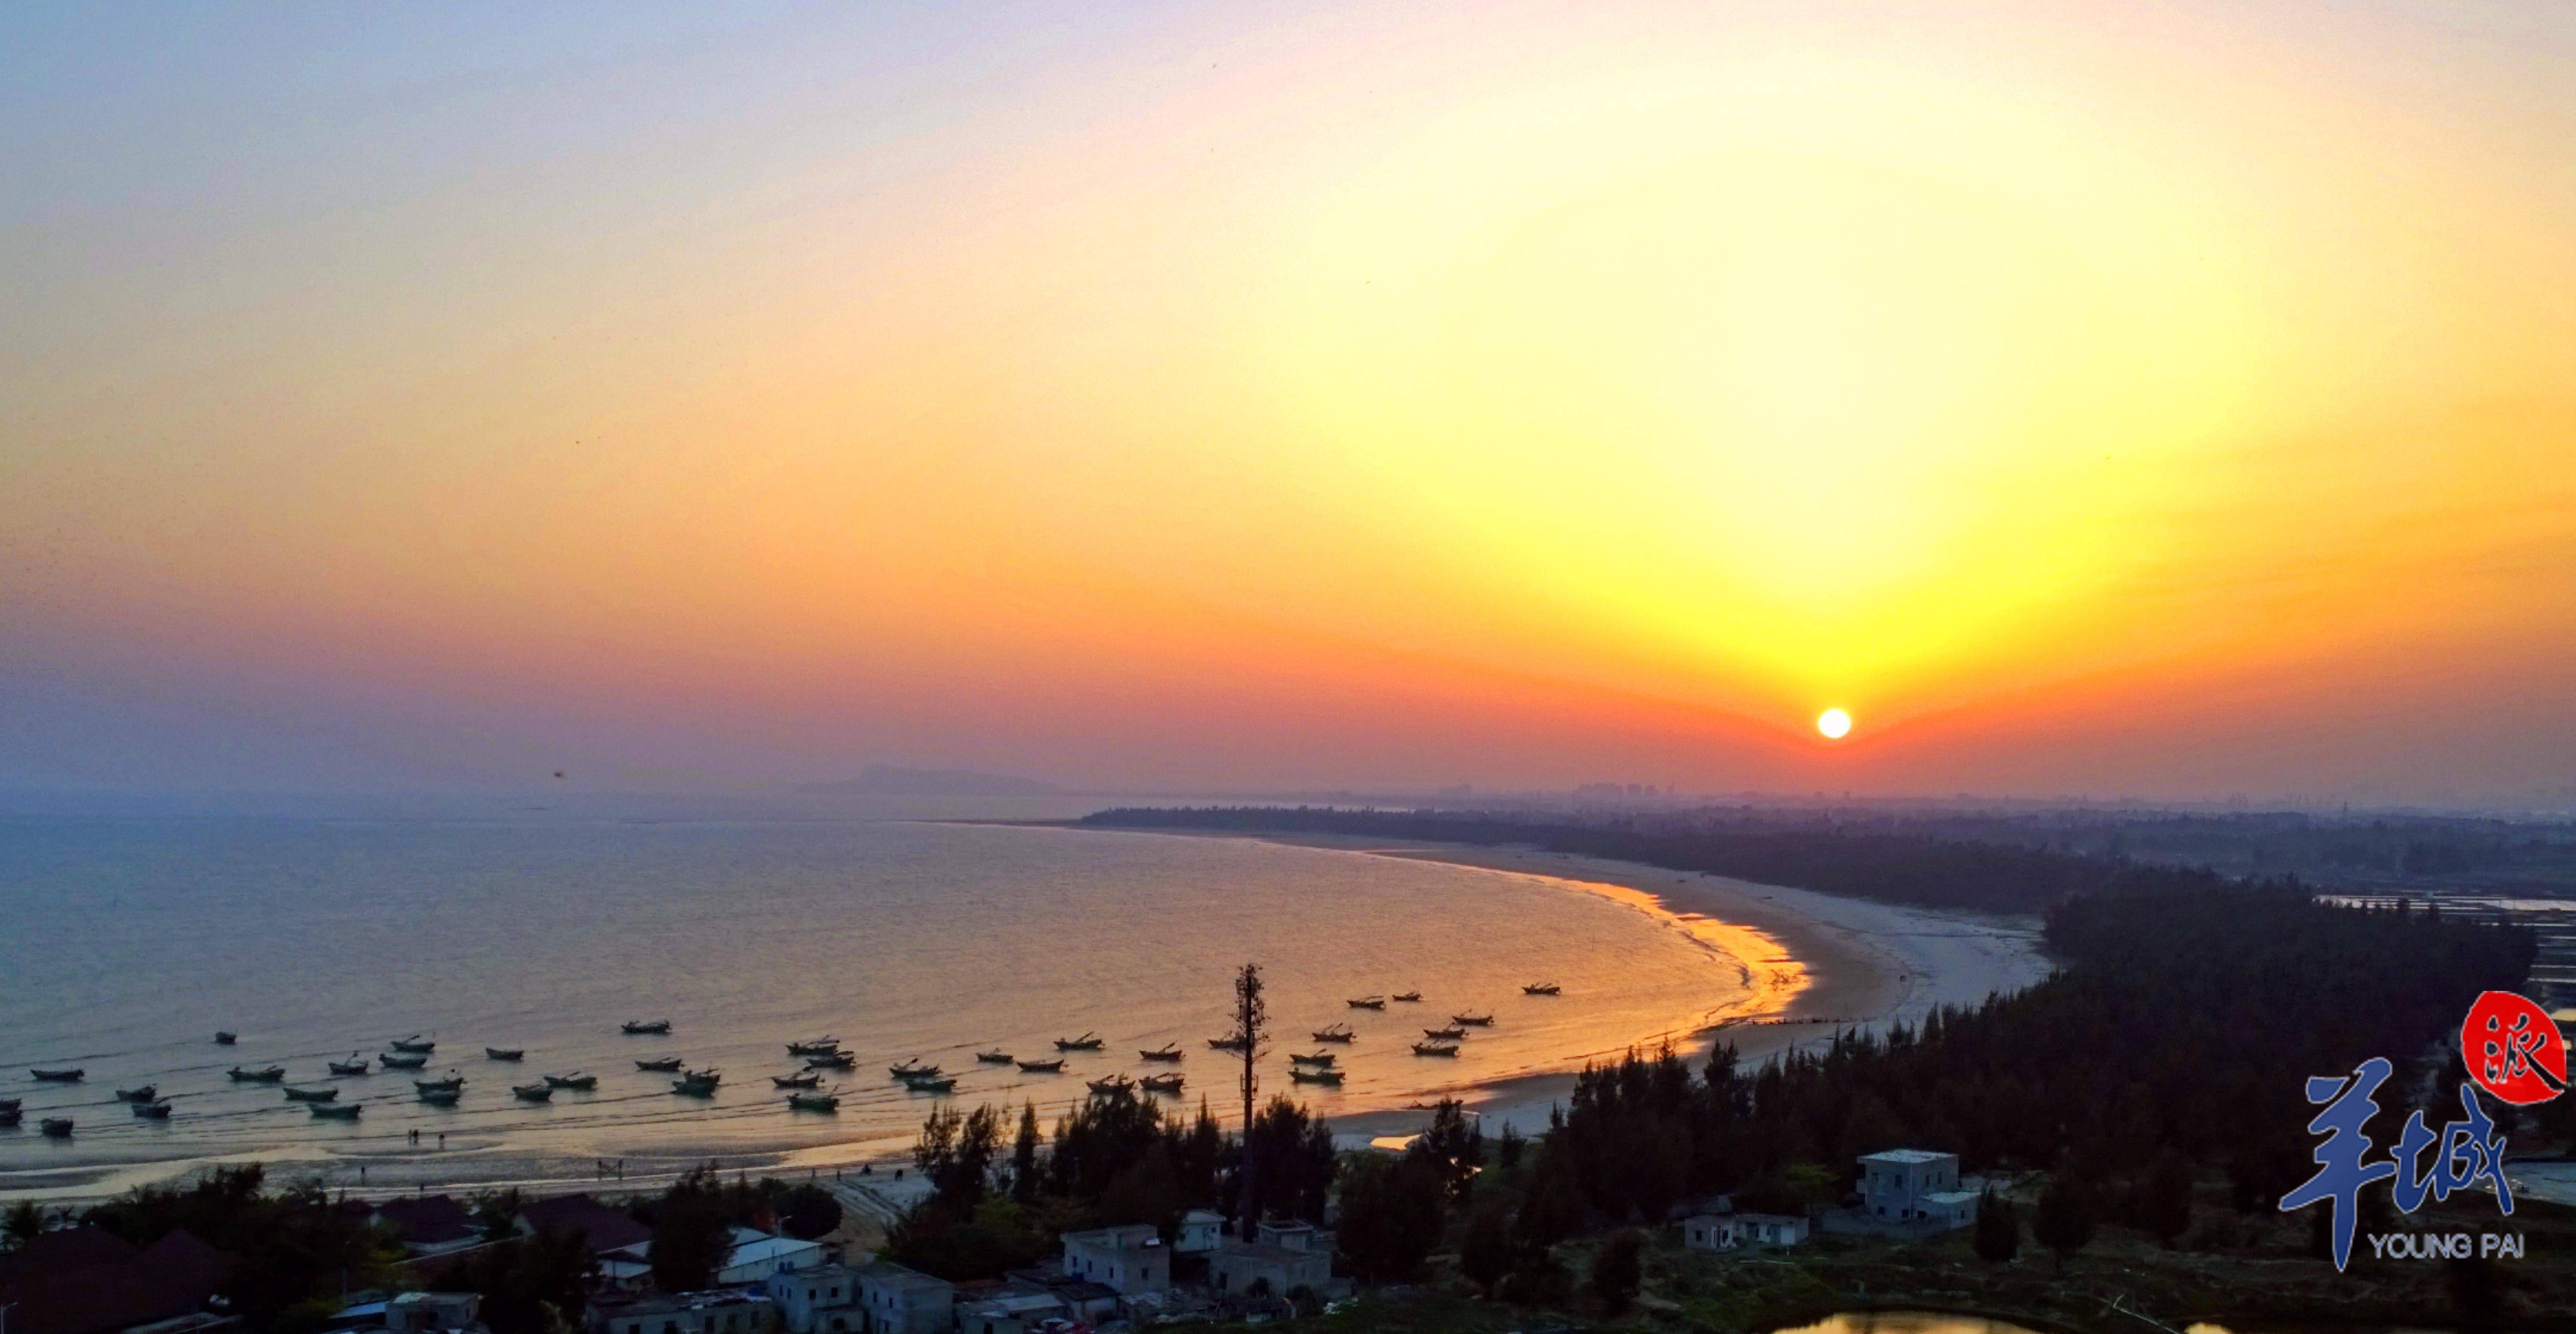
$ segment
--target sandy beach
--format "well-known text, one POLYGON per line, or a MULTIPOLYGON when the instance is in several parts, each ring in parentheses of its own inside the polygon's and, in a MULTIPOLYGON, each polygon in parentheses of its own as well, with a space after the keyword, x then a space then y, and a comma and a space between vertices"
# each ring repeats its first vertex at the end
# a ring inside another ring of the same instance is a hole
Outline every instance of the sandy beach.
MULTIPOLYGON (((1566 881, 1569 889, 1610 895, 1643 910, 1666 915, 1741 961, 1752 997, 1698 1034, 1689 1054, 1695 1064, 1720 1042, 1731 1042, 1749 1063, 1798 1046, 1822 1046, 1838 1028, 1916 1021, 1938 1005, 1974 1005, 1992 994, 2020 989, 2046 977, 2054 966, 2040 953, 2039 919, 1915 908, 1632 863, 1519 848, 1408 842, 1338 836, 1277 835, 1211 831, 1190 836, 1257 839, 1291 845, 1442 862, 1566 881)), ((1507 1124, 1526 1136, 1539 1133, 1575 1083, 1571 1073, 1522 1077, 1461 1091, 1493 1135, 1507 1124)), ((1341 1116, 1334 1122, 1347 1146, 1410 1133, 1425 1120, 1420 1112, 1394 1111, 1341 1116)))

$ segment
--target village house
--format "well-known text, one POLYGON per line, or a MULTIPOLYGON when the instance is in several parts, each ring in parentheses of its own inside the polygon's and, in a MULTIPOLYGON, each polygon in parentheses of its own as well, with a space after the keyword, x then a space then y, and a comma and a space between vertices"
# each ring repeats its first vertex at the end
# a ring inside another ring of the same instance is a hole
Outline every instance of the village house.
POLYGON ((980 1298, 958 1314, 957 1334, 1027 1334, 1049 1321, 1069 1319, 1073 1313, 1062 1299, 1047 1290, 1015 1286, 980 1298))
POLYGON ((1915 1149, 1893 1149, 1861 1156, 1858 1160, 1861 1171, 1862 1214, 1870 1222, 1902 1225, 1936 1231, 1964 1227, 1973 1222, 1977 1195, 1961 1188, 1957 1154, 1915 1149))
POLYGON ((1745 1213, 1741 1214, 1699 1214, 1684 1221, 1683 1228, 1685 1245, 1692 1250, 1718 1252, 1752 1248, 1786 1248, 1802 1244, 1810 1234, 1810 1219, 1799 1216, 1745 1213))
POLYGON ((1204 1254, 1218 1250, 1224 1241, 1225 1219, 1221 1214, 1208 1209, 1191 1209, 1182 1216, 1172 1248, 1175 1253, 1186 1255, 1204 1254))
POLYGON ((1283 1297, 1302 1289, 1320 1293, 1327 1291, 1332 1283, 1330 1253, 1280 1245, 1255 1242, 1229 1246, 1209 1256, 1211 1285, 1223 1296, 1271 1295, 1283 1297))
POLYGON ((379 1202, 345 1201, 338 1207, 344 1215, 393 1230, 401 1236, 407 1252, 415 1256, 440 1255, 476 1246, 483 1242, 483 1229, 465 1205, 446 1194, 395 1197, 379 1202))
POLYGON ((946 1334, 955 1323, 956 1288, 946 1281, 890 1262, 874 1262, 855 1269, 860 1289, 865 1334, 946 1334))
POLYGON ((1063 1272, 1066 1276, 1102 1285, 1122 1297, 1165 1291, 1171 1284, 1171 1250, 1163 1244, 1157 1228, 1149 1223, 1063 1233, 1063 1272))
POLYGON ((856 1334, 864 1328, 864 1314, 858 1272, 840 1264, 825 1264, 802 1269, 771 1273, 764 1282, 764 1291, 777 1306, 785 1334, 856 1334))
POLYGON ((775 1274, 788 1273, 821 1264, 826 1258, 822 1243, 769 1234, 756 1229, 736 1226, 732 1231, 731 1250, 714 1278, 718 1286, 759 1284, 775 1274))
POLYGON ((777 1308, 766 1294, 737 1288, 675 1294, 656 1294, 630 1301, 593 1306, 588 1323, 594 1334, 769 1334, 776 1326, 777 1308))
POLYGON ((479 1320, 480 1295, 466 1292, 407 1292, 395 1295, 384 1304, 383 1327, 391 1334, 448 1334, 452 1331, 472 1332, 485 1329, 479 1320))

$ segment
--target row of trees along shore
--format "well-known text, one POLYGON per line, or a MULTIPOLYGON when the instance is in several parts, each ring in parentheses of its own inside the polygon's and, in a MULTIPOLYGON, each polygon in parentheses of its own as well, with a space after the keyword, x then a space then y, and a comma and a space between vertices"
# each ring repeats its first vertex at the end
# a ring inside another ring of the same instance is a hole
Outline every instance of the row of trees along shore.
MULTIPOLYGON (((2464 1076, 2454 1043, 2435 1044, 2480 991, 2520 986, 2535 949, 2528 931, 2433 911, 2333 906, 2292 882, 2253 882, 2032 851, 1922 847, 1910 866, 1894 847, 1835 848, 1832 836, 1700 845, 1586 826, 1555 829, 1521 820, 1314 812, 1150 813, 1155 822, 1535 844, 1907 901, 2045 909, 2045 942, 2062 969, 2031 989, 1752 1065, 1723 1044, 1703 1063, 1658 1050, 1585 1071, 1543 1136, 1489 1138, 1452 1102, 1404 1155, 1334 1154, 1328 1127, 1305 1107, 1272 1097, 1237 1134, 1207 1106, 1176 1114, 1124 1090, 1094 1096, 1046 1127, 1033 1107, 939 1108, 924 1126, 914 1157, 934 1191, 888 1238, 886 1257, 954 1280, 987 1277, 1043 1258, 1062 1230, 1132 1221, 1172 1230, 1184 1209, 1213 1204, 1241 1223, 1264 1217, 1322 1220, 1331 1199, 1346 1271, 1372 1284, 1420 1277, 1435 1246, 1455 1249, 1459 1273, 1489 1292, 1527 1302, 1619 1309, 1636 1289, 1639 1225, 1656 1225, 1675 1202, 1726 1190, 1745 1209, 1810 1212, 1850 1189, 1856 1155, 1899 1145, 1957 1151, 1970 1171, 2050 1173, 2027 1222, 2043 1245, 2079 1249, 2098 1218, 2172 1237, 2189 1223, 2193 1177, 2225 1178, 2237 1209, 2265 1212, 2309 1170, 2303 1081, 2385 1055, 2411 1067, 2393 1087, 2432 1086, 2437 1118, 2464 1076), (1600 1235, 1580 1280, 1559 1261, 1565 1240, 1600 1235), (1999 889, 1974 870, 1996 854, 2011 871, 1999 889)), ((254 1171, 179 1188, 150 1188, 89 1211, 89 1218, 141 1244, 181 1224, 251 1258, 234 1281, 254 1329, 294 1331, 351 1274, 375 1273, 385 1243, 347 1225, 314 1188, 264 1192, 254 1171)), ((473 1272, 499 1334, 529 1334, 577 1312, 579 1256, 532 1238, 473 1272)), ((759 1212, 760 1191, 700 1175, 634 1209, 661 1232, 759 1212)), ((2544 1123, 2492 1109, 2512 1134, 2569 1139, 2576 1097, 2544 1104, 2544 1123)), ((1979 1234, 1996 1250, 2020 1231, 2000 1207, 1979 1234)), ((2415 1098, 2384 1108, 2370 1133, 2387 1144, 2415 1098)))

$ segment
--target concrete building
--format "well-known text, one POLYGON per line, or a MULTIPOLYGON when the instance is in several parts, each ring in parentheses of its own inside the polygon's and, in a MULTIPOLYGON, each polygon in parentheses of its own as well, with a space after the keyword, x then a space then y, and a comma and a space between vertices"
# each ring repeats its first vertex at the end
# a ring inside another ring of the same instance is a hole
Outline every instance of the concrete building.
POLYGON ((1862 1213, 1871 1222, 1930 1227, 1931 1231, 1963 1227, 1974 1221, 1976 1193, 1961 1189, 1958 1159, 1955 1154, 1915 1149, 1896 1149, 1860 1156, 1862 1213))
POLYGON ((1283 1297, 1301 1288, 1321 1293, 1332 1285, 1330 1252, 1256 1242, 1225 1247, 1209 1256, 1211 1286, 1223 1296, 1245 1296, 1260 1293, 1283 1297))
POLYGON ((821 1243, 774 1235, 746 1227, 735 1227, 732 1233, 732 1247, 723 1266, 716 1272, 715 1283, 720 1286, 760 1284, 774 1274, 793 1272, 823 1263, 826 1257, 821 1243))
POLYGON ((588 1320, 596 1334, 769 1334, 776 1329, 777 1307, 764 1293, 731 1289, 651 1296, 631 1301, 593 1306, 588 1320))
POLYGON ((864 1313, 858 1272, 840 1264, 828 1264, 773 1273, 764 1281, 764 1290, 777 1307, 785 1334, 856 1334, 864 1328, 864 1313))
POLYGON ((1061 1237, 1065 1276, 1101 1285, 1123 1297, 1162 1292, 1171 1286, 1171 1250, 1163 1244, 1158 1229, 1149 1223, 1066 1233, 1061 1237))
POLYGON ((1335 1248, 1334 1233, 1297 1220, 1260 1222, 1256 1228, 1255 1240, 1258 1244, 1278 1246, 1290 1250, 1318 1252, 1329 1256, 1335 1248))
POLYGON ((385 1303, 384 1328, 392 1334, 441 1334, 448 1331, 476 1331, 484 1328, 478 1320, 480 1298, 479 1294, 458 1292, 406 1292, 394 1296, 385 1303))
POLYGON ((856 1268, 864 1317, 863 1334, 946 1334, 956 1322, 956 1288, 948 1282, 893 1263, 877 1262, 856 1268))
POLYGON ((1207 1209, 1191 1209, 1182 1217, 1172 1249, 1178 1254, 1193 1255, 1210 1253, 1220 1248, 1224 1242, 1225 1221, 1222 1215, 1207 1209))
POLYGON ((1016 1288, 981 1298, 957 1314, 957 1334, 1028 1334, 1048 1321, 1070 1319, 1072 1312, 1062 1300, 1049 1291, 1016 1288))
POLYGON ((1811 1231, 1810 1219, 1798 1216, 1745 1213, 1741 1214, 1698 1214, 1683 1223, 1685 1245, 1692 1250, 1718 1252, 1758 1248, 1788 1248, 1804 1243, 1811 1231))

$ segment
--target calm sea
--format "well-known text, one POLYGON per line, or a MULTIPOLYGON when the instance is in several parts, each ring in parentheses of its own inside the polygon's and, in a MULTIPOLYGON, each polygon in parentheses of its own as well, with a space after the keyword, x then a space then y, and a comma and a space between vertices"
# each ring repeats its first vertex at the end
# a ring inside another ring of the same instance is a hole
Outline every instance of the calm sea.
POLYGON ((1404 1106, 1449 1089, 1553 1069, 1699 1025, 1744 996, 1734 962, 1648 911, 1544 878, 1238 840, 920 822, 625 820, 537 815, 483 820, 51 819, 0 823, 0 1094, 25 1099, 25 1125, 0 1132, 0 1196, 93 1194, 218 1159, 270 1161, 275 1172, 376 1187, 591 1179, 607 1159, 644 1178, 708 1157, 730 1166, 800 1168, 897 1154, 935 1101, 894 1084, 885 1066, 918 1057, 963 1076, 953 1099, 1068 1106, 1089 1078, 1150 1072, 1138 1049, 1178 1041, 1192 1109, 1203 1089, 1227 1108, 1231 1073, 1204 1041, 1225 1028, 1231 972, 1246 960, 1264 965, 1281 1039, 1261 1067, 1267 1085, 1288 1092, 1285 1058, 1313 1028, 1345 1020, 1358 1030, 1341 1090, 1293 1089, 1327 1115, 1404 1106), (838 1115, 790 1112, 766 1076, 795 1070, 784 1043, 828 1033, 860 1054, 838 1115), (467 1078, 456 1109, 421 1105, 406 1071, 330 1079, 323 1064, 419 1032, 438 1042, 430 1069, 467 1078), (357 1124, 318 1121, 274 1087, 231 1083, 232 1064, 283 1064, 297 1086, 336 1085, 367 1109, 357 1124), (976 1064, 976 1049, 1053 1056, 1051 1040, 1091 1030, 1107 1041, 1053 1077, 976 1064), (1414 1057, 1408 1043, 1455 1011, 1495 1012, 1454 1061, 1414 1057), (686 1099, 634 1062, 667 1055, 726 1074, 713 1101, 686 1099), (598 1074, 598 1091, 519 1103, 508 1085, 574 1069, 598 1074), (166 1124, 134 1119, 112 1091, 151 1082, 177 1109, 166 1124), (1377 1013, 1347 1009, 1343 998, 1420 989, 1425 1001, 1377 1013), (85 1066, 81 1085, 37 1084, 26 1072, 34 1064, 85 1066), (669 1037, 621 1036, 627 1018, 670 1018, 669 1037), (37 1134, 46 1115, 76 1119, 69 1142, 37 1134), (485 1046, 526 1048, 524 1065, 486 1060, 485 1046), (1524 997, 1521 983, 1559 982, 1561 998, 1524 997))

